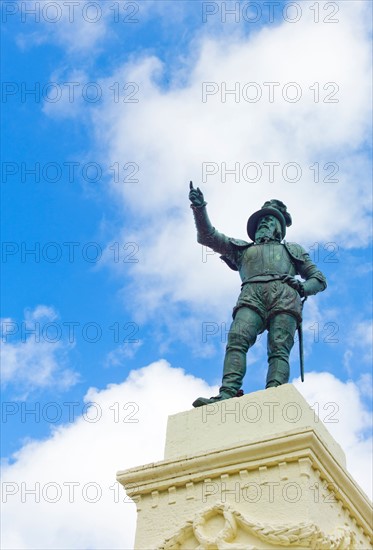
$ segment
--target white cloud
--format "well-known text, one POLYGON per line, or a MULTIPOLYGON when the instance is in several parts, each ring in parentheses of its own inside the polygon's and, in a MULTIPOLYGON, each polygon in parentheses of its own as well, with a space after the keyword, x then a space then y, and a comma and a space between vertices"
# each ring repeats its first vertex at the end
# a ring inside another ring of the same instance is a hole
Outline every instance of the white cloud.
POLYGON ((114 367, 122 365, 125 359, 129 359, 133 358, 139 349, 143 344, 142 340, 138 340, 131 342, 126 342, 114 350, 108 353, 105 362, 105 367, 114 367))
POLYGON ((167 362, 159 361, 144 368, 131 372, 127 380, 121 384, 112 384, 102 391, 91 387, 83 401, 93 403, 92 409, 86 412, 85 417, 92 420, 98 417, 97 422, 89 422, 82 416, 76 419, 74 423, 56 428, 48 440, 29 442, 12 457, 16 461, 3 469, 3 490, 18 490, 17 494, 8 496, 6 504, 2 504, 3 518, 2 548, 32 549, 73 548, 126 549, 132 548, 136 517, 134 505, 127 501, 124 491, 115 481, 116 471, 162 459, 165 439, 167 415, 190 408, 191 402, 199 395, 211 395, 217 388, 212 388, 202 381, 184 373, 181 369, 170 368, 167 362), (35 496, 25 494, 25 489, 35 487, 36 482, 40 484, 41 503, 35 503, 35 496), (68 482, 76 482, 74 502, 70 503, 68 482), (48 503, 56 494, 59 486, 61 491, 61 499, 55 503, 48 503), (96 494, 100 496, 96 503, 85 501, 95 498, 96 494), (48 489, 47 483, 59 484, 52 486, 48 489), (87 483, 97 484, 83 488, 87 483), (87 500, 82 497, 86 489, 87 500), (23 494, 25 502, 21 500, 23 494))
POLYGON ((20 48, 25 49, 43 44, 52 42, 64 48, 68 54, 92 54, 101 45, 108 35, 110 19, 114 16, 109 10, 106 2, 98 1, 81 0, 77 2, 62 1, 52 2, 41 2, 34 0, 18 0, 18 10, 15 11, 15 15, 8 15, 9 20, 13 17, 21 17, 26 32, 17 33, 16 42, 20 48), (27 32, 30 26, 37 24, 32 32, 27 32))
POLYGON ((370 81, 369 40, 365 21, 369 8, 364 3, 340 4, 340 20, 338 24, 315 24, 309 19, 303 19, 289 29, 289 24, 267 27, 248 37, 233 35, 222 39, 202 36, 191 53, 185 64, 190 69, 187 80, 180 79, 177 70, 170 77, 171 84, 165 89, 161 84, 164 68, 160 59, 143 55, 117 70, 110 80, 135 82, 139 85, 138 103, 115 103, 109 99, 92 116, 101 156, 108 164, 134 162, 139 166, 138 183, 123 182, 111 185, 113 192, 136 220, 132 223, 127 219, 122 234, 140 245, 142 259, 132 270, 136 279, 137 301, 149 304, 148 310, 168 306, 169 302, 187 302, 194 308, 221 312, 232 306, 232 273, 213 258, 202 264, 201 249, 197 244, 187 197, 190 178, 204 191, 213 225, 228 235, 245 239, 246 218, 269 198, 278 197, 287 204, 294 222, 287 235, 289 242, 334 241, 343 246, 366 246, 370 234, 367 213, 370 207, 369 192, 369 159, 365 152, 370 124, 370 81), (238 161, 241 168, 248 162, 256 162, 264 172, 258 183, 235 182, 231 175, 221 183, 221 165, 225 161, 230 168, 238 161), (230 87, 237 83, 257 82, 264 98, 256 103, 245 102, 240 95, 238 104, 231 95, 222 103, 220 93, 223 81, 230 87), (281 178, 281 170, 288 162, 296 162, 302 168, 302 178, 295 184, 281 178), (302 90, 302 98, 296 103, 284 101, 281 91, 288 82, 296 82, 302 90), (220 172, 201 184, 202 162, 215 163, 220 172), (202 82, 215 82, 220 92, 201 102, 202 82), (279 162, 280 167, 274 183, 269 183, 264 162, 279 162), (338 164, 338 182, 330 183, 321 181, 331 172, 325 166, 328 162, 338 164), (266 100, 269 91, 264 82, 279 82, 273 104, 266 100), (337 83, 337 103, 325 103, 326 95, 336 89, 336 85, 325 86, 331 82, 337 83), (314 92, 309 87, 319 82, 320 102, 314 102, 314 92), (321 182, 314 182, 314 162, 319 162, 321 182), (212 280, 219 291, 219 300, 212 288, 212 280))
POLYGON ((93 82, 86 71, 79 69, 71 69, 65 66, 54 70, 50 77, 51 86, 44 85, 43 90, 43 105, 42 110, 44 114, 58 118, 75 118, 79 117, 79 122, 82 123, 85 115, 92 104, 89 100, 100 96, 103 92, 97 83, 93 82))
POLYGON ((18 47, 24 50, 48 43, 58 46, 68 55, 91 63, 93 54, 101 53, 110 40, 131 40, 131 30, 136 29, 151 16, 158 17, 161 24, 167 22, 161 32, 172 32, 173 28, 166 25, 170 20, 176 23, 183 24, 187 10, 181 1, 171 4, 167 1, 151 0, 144 2, 117 0, 112 3, 105 0, 81 0, 77 1, 63 0, 56 0, 52 2, 41 2, 37 0, 16 0, 18 7, 6 7, 4 17, 6 22, 19 18, 23 24, 24 32, 19 32, 15 37, 18 47))
MULTIPOLYGON (((3 521, 2 548, 39 549, 85 548, 100 549, 132 549, 136 519, 135 506, 126 501, 124 490, 115 484, 116 471, 163 459, 167 416, 191 408, 191 402, 199 395, 213 395, 218 388, 208 386, 204 381, 185 374, 182 369, 173 368, 165 361, 161 360, 131 373, 122 384, 110 384, 103 390, 91 388, 83 399, 86 404, 91 403, 91 408, 73 422, 54 429, 50 437, 43 441, 31 441, 20 449, 12 458, 14 462, 5 465, 3 472, 3 521), (35 504, 35 496, 25 491, 36 487, 41 502, 35 504), (71 494, 74 502, 69 502, 69 482, 71 494), (60 495, 58 502, 47 502, 60 495)), ((368 419, 355 384, 342 382, 328 373, 308 373, 306 384, 295 384, 311 405, 319 403, 320 417, 324 420, 338 419, 336 424, 326 422, 326 426, 346 451, 349 470, 365 490, 369 493, 369 439, 362 435, 369 425, 368 419), (337 404, 339 409, 324 408, 329 403, 337 404)), ((75 411, 81 412, 83 404, 75 411)))
POLYGON ((351 327, 347 337, 347 348, 344 354, 344 365, 349 377, 353 377, 355 368, 352 361, 359 361, 360 366, 368 365, 370 367, 372 363, 373 325, 371 319, 363 321, 356 321, 351 323, 351 327))
POLYGON ((372 458, 372 417, 363 401, 364 392, 361 386, 361 381, 357 384, 351 381, 343 382, 330 373, 324 372, 319 373, 311 372, 306 375, 306 383, 301 383, 300 378, 293 380, 294 385, 302 394, 318 415, 332 435, 341 446, 346 454, 347 464, 347 469, 369 496, 372 499, 372 473, 373 469, 372 458))
POLYGON ((368 398, 372 403, 373 395, 373 385, 372 374, 373 373, 369 372, 368 373, 364 373, 360 376, 358 381, 357 383, 360 391, 362 395, 368 398))
POLYGON ((10 318, 2 321, 1 372, 1 383, 5 387, 10 385, 20 398, 24 398, 31 392, 37 389, 53 388, 59 390, 66 390, 77 382, 79 377, 78 373, 71 369, 68 364, 68 353, 73 345, 62 338, 62 327, 58 321, 58 315, 54 308, 43 305, 38 305, 32 310, 25 310, 25 320, 19 324, 10 318), (16 340, 12 341, 15 336, 16 340))
POLYGON ((373 325, 372 320, 367 320, 369 321, 361 322, 357 323, 354 329, 353 333, 350 337, 350 342, 353 342, 356 346, 366 348, 371 350, 373 341, 373 325))

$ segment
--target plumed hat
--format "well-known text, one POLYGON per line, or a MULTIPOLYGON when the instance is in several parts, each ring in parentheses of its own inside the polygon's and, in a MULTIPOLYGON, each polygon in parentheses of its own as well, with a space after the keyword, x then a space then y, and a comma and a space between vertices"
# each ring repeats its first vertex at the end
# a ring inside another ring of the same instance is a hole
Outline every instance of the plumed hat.
POLYGON ((292 223, 292 219, 290 215, 287 211, 287 208, 285 204, 279 200, 275 199, 270 200, 265 202, 261 209, 252 214, 248 220, 247 225, 247 232, 250 237, 254 242, 257 225, 260 218, 267 215, 271 215, 277 218, 281 225, 282 232, 282 236, 284 239, 286 232, 286 227, 290 227, 292 223))

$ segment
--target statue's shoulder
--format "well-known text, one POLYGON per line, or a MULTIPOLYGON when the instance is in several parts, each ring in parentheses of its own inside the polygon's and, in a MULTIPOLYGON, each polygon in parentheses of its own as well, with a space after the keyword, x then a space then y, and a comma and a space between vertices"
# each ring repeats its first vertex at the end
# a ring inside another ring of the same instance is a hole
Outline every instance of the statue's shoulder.
POLYGON ((304 261, 304 257, 307 253, 303 247, 297 243, 283 241, 283 244, 291 256, 297 260, 299 260, 304 261))
POLYGON ((243 240, 233 238, 229 238, 230 243, 234 245, 236 247, 242 249, 247 248, 253 245, 255 243, 249 243, 243 240))
POLYGON ((229 238, 229 243, 233 246, 230 253, 224 255, 219 257, 233 270, 237 271, 239 270, 240 258, 244 250, 252 246, 255 243, 249 243, 243 240, 233 238, 229 238))

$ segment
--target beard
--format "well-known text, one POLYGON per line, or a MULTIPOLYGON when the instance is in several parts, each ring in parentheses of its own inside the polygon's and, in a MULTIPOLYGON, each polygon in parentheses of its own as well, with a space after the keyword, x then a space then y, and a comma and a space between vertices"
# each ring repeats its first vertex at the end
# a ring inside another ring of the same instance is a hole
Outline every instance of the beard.
POLYGON ((255 242, 259 242, 272 241, 276 240, 276 238, 273 231, 266 227, 261 227, 263 228, 258 229, 255 234, 255 242))

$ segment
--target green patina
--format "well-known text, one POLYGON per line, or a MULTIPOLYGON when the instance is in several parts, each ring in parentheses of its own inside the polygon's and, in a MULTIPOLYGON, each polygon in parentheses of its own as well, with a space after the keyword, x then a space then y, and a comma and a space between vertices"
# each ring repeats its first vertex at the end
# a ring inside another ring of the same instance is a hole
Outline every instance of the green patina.
MULTIPOLYGON (((289 364, 290 352, 294 344, 294 336, 298 327, 301 342, 302 305, 304 300, 326 288, 326 278, 311 260, 307 252, 298 244, 284 242, 286 228, 292 224, 292 220, 285 204, 277 199, 268 200, 260 209, 251 215, 247 223, 247 231, 252 243, 228 237, 215 229, 209 219, 203 193, 190 182, 190 191, 189 195, 196 225, 198 242, 218 252, 230 268, 239 272, 242 281, 241 292, 233 311, 233 320, 228 336, 224 364, 222 384, 218 396, 207 399, 200 397, 192 405, 197 407, 240 395, 242 382, 246 372, 246 355, 248 350, 255 342, 258 335, 267 330, 268 367, 266 388, 274 387, 288 382, 290 373, 289 364)), ((303 377, 302 350, 301 351, 301 368, 303 377)))

